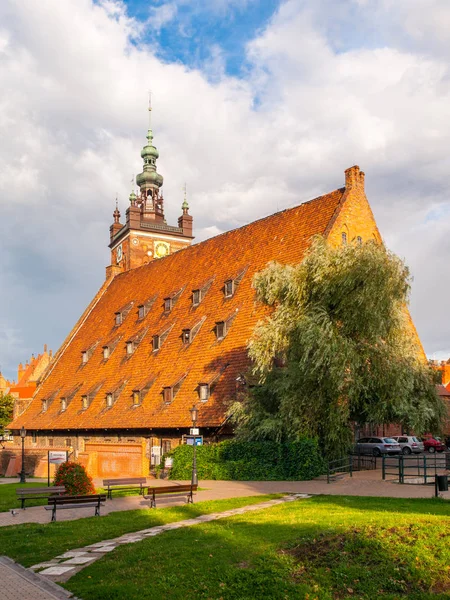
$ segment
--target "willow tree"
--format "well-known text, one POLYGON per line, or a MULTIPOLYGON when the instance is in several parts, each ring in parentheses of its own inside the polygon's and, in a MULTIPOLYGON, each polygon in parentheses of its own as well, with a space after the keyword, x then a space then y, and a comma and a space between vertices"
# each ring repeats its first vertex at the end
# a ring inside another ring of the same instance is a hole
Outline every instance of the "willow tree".
POLYGON ((425 363, 422 349, 406 309, 410 288, 410 273, 401 260, 382 246, 370 242, 360 245, 332 247, 322 238, 316 238, 301 265, 287 267, 273 262, 255 277, 253 283, 258 301, 272 308, 271 314, 257 326, 249 344, 249 350, 260 385, 254 388, 235 415, 239 436, 249 439, 293 440, 304 435, 319 437, 327 455, 337 454, 350 447, 355 424, 401 423, 405 429, 419 433, 437 430, 445 413, 444 405, 436 392, 434 373, 425 363))

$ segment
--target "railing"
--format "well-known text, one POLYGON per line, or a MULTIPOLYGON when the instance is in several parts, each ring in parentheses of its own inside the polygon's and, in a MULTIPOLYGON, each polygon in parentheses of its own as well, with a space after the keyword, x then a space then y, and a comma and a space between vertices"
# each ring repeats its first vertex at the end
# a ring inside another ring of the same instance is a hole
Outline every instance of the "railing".
POLYGON ((329 461, 327 471, 327 483, 330 483, 333 477, 339 474, 349 473, 351 478, 353 475, 353 471, 371 470, 377 468, 376 457, 357 454, 350 454, 342 458, 329 461))
POLYGON ((351 478, 353 473, 353 455, 348 456, 340 459, 336 459, 332 461, 329 461, 327 471, 327 483, 329 484, 332 477, 334 477, 338 474, 343 473, 349 473, 351 478))
POLYGON ((386 456, 382 456, 382 479, 385 481, 388 476, 393 476, 402 484, 406 482, 415 483, 412 479, 422 479, 424 484, 430 483, 434 483, 436 475, 440 474, 444 471, 450 470, 450 452, 442 453, 412 455, 386 456))

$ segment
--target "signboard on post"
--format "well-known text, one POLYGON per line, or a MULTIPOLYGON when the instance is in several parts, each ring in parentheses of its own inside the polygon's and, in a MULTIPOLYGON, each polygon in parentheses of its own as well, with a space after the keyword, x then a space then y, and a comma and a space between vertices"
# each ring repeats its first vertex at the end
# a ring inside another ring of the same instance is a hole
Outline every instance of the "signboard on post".
POLYGON ((48 487, 50 487, 50 464, 58 465, 68 461, 68 451, 48 451, 48 487))
POLYGON ((186 435, 184 439, 185 439, 185 444, 194 446, 199 446, 203 445, 203 436, 191 435, 186 435))

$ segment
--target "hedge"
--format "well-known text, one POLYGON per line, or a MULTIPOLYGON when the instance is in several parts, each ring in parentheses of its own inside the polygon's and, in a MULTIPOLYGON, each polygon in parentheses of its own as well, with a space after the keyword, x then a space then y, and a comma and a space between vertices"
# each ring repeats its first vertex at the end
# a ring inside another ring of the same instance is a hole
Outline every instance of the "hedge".
MULTIPOLYGON (((296 442, 283 443, 271 442, 239 442, 234 440, 197 447, 197 470, 199 479, 256 481, 267 480, 310 480, 324 472, 324 463, 316 440, 304 438, 296 442)), ((174 449, 170 455, 173 457, 173 466, 170 472, 169 479, 190 480, 192 472, 193 446, 181 445, 174 449)))

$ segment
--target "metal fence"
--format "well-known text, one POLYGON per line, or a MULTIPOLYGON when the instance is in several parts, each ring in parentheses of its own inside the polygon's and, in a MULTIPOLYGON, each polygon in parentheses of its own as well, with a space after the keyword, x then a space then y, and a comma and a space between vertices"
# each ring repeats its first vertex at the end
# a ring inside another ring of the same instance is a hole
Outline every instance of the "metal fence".
POLYGON ((421 484, 434 483, 436 475, 444 474, 450 470, 450 451, 443 453, 410 455, 388 456, 382 456, 382 479, 385 480, 392 477, 400 483, 408 483, 421 484))
POLYGON ((377 469, 377 461, 376 457, 357 454, 350 454, 342 458, 329 461, 327 471, 327 483, 330 483, 337 475, 342 474, 349 473, 350 477, 352 477, 354 471, 368 470, 377 469))

